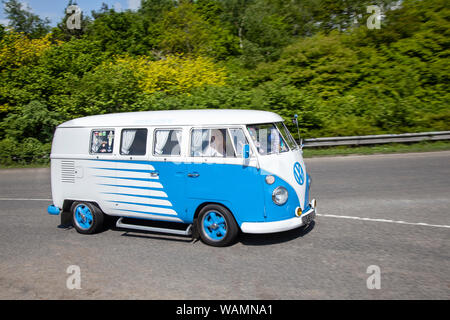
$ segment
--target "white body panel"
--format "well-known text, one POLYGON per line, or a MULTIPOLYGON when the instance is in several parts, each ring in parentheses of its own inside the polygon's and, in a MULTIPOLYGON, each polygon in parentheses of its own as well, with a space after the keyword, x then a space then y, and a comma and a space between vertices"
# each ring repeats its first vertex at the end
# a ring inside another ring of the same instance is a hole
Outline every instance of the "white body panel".
POLYGON ((306 190, 307 185, 306 181, 301 185, 296 182, 293 172, 293 163, 299 162, 303 171, 306 172, 305 165, 303 159, 301 150, 296 150, 282 153, 263 156, 259 157, 259 161, 261 168, 269 174, 275 175, 279 177, 285 181, 295 189, 296 195, 299 199, 301 206, 302 210, 306 209, 305 208, 304 197, 306 190))
POLYGON ((105 126, 118 127, 126 125, 129 127, 138 126, 181 126, 186 125, 199 126, 234 125, 250 124, 279 122, 284 120, 280 116, 272 112, 248 110, 216 110, 201 109, 197 110, 154 111, 109 114, 92 116, 75 119, 59 125, 60 128, 67 127, 95 127, 100 124, 105 126))

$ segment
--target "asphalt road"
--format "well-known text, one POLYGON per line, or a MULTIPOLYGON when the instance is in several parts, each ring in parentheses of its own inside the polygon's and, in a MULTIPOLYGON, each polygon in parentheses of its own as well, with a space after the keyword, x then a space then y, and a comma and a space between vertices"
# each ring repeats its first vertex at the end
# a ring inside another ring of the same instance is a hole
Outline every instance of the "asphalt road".
POLYGON ((58 228, 59 217, 47 215, 46 208, 51 202, 49 169, 16 169, 0 170, 0 299, 450 299, 450 152, 418 154, 358 156, 306 159, 306 165, 313 178, 311 195, 317 199, 319 214, 314 225, 306 231, 296 230, 270 235, 241 235, 237 243, 227 248, 214 248, 187 238, 110 229, 99 234, 88 236, 78 234, 75 230, 58 228), (67 273, 67 268, 72 265, 80 266, 81 289, 68 290, 66 283, 71 274, 67 273), (373 273, 367 273, 368 267, 374 265, 380 268, 380 289, 368 289, 367 280, 373 273))

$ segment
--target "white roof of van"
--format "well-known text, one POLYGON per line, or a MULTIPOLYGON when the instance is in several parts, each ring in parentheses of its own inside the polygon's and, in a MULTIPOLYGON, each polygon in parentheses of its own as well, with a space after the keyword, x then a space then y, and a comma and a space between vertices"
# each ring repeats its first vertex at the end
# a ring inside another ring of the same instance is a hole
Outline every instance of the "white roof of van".
POLYGON ((74 119, 57 126, 61 128, 68 127, 110 127, 133 126, 155 126, 202 125, 206 126, 211 125, 233 125, 250 124, 280 122, 284 120, 280 116, 275 113, 265 111, 247 110, 228 110, 222 109, 218 110, 212 109, 198 109, 194 110, 179 110, 134 112, 97 115, 74 119))

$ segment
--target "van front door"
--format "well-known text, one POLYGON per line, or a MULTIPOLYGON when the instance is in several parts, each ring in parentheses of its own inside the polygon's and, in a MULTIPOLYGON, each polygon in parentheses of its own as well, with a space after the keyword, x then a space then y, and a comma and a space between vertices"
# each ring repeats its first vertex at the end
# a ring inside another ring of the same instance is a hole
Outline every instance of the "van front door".
POLYGON ((188 202, 188 212, 193 216, 198 207, 206 203, 218 203, 228 208, 233 214, 239 226, 244 221, 260 222, 264 220, 264 210, 263 187, 259 170, 256 166, 256 159, 253 155, 248 159, 243 159, 243 149, 247 142, 242 128, 193 128, 190 134, 189 155, 186 167, 186 194, 188 202))

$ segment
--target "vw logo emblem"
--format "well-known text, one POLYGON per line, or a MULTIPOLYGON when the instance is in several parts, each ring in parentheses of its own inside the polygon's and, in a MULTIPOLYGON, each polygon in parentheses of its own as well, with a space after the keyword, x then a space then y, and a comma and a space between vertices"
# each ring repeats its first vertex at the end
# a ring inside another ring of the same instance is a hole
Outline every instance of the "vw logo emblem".
POLYGON ((302 168, 299 162, 296 162, 294 165, 294 175, 295 179, 299 185, 303 185, 304 183, 304 173, 302 168))

